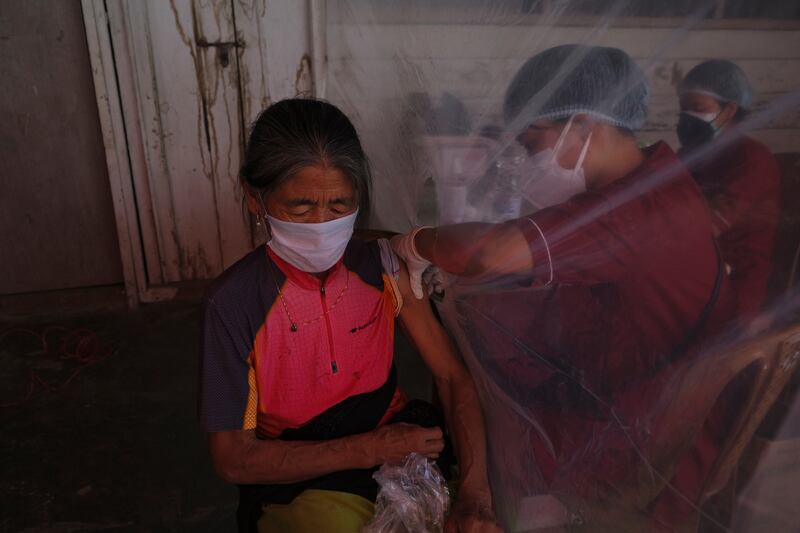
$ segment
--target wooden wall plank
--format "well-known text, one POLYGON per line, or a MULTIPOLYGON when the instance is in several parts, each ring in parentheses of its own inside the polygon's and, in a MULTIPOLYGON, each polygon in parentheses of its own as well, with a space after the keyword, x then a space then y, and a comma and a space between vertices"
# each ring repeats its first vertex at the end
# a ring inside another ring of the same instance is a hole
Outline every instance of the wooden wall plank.
POLYGON ((103 1, 98 0, 82 0, 82 8, 101 128, 113 206, 128 308, 133 309, 138 306, 140 289, 147 286, 146 271, 141 244, 141 237, 130 165, 130 154, 124 126, 123 114, 118 95, 120 89, 111 46, 112 38, 108 15, 103 1))
POLYGON ((298 2, 294 0, 234 0, 237 30, 244 46, 240 51, 240 70, 242 78, 244 122, 247 130, 260 111, 266 108, 270 103, 302 94, 311 95, 312 88, 310 55, 309 16, 307 2, 298 2))
MULTIPOLYGON (((446 90, 464 101, 478 124, 501 123, 500 112, 507 85, 522 63, 535 52, 552 45, 585 41, 594 28, 517 26, 498 26, 479 24, 354 25, 338 23, 329 28, 331 85, 341 84, 338 94, 359 99, 360 115, 369 116, 364 122, 386 123, 385 119, 374 116, 388 113, 387 106, 406 106, 409 93, 421 92, 436 98, 446 90)), ((676 86, 685 73, 701 61, 713 57, 729 58, 740 65, 749 77, 756 93, 754 112, 758 113, 783 94, 800 90, 800 31, 701 30, 614 28, 613 32, 602 32, 588 40, 592 43, 621 47, 629 52, 647 72, 651 85, 651 110, 646 129, 668 133, 674 129, 678 110, 676 86)), ((788 109, 769 120, 768 129, 800 129, 800 117, 797 109, 788 109)), ((783 139, 779 144, 785 148, 787 141, 783 139)))
POLYGON ((205 117, 204 124, 209 160, 208 171, 214 190, 214 203, 205 216, 217 218, 217 229, 221 255, 221 269, 230 266, 251 249, 252 241, 249 223, 242 210, 242 190, 237 179, 242 155, 242 127, 244 119, 240 105, 238 46, 214 45, 213 43, 238 43, 234 19, 233 4, 228 0, 196 1, 194 20, 195 43, 207 43, 206 47, 196 44, 199 89, 203 95, 205 117))
MULTIPOLYGON (((800 142, 800 131, 796 130, 776 129, 759 129, 748 132, 748 135, 758 140, 768 146, 773 153, 797 153, 800 142)), ((665 131, 641 131, 636 136, 646 144, 650 144, 657 141, 662 140, 668 143, 676 150, 679 146, 677 136, 674 131, 663 130, 665 131)))
MULTIPOLYGON (((412 93, 421 93, 435 100, 446 90, 462 100, 469 112, 474 131, 487 124, 502 125, 502 102, 509 82, 525 60, 545 48, 569 42, 619 47, 627 51, 644 68, 650 80, 652 94, 649 119, 639 138, 648 143, 662 138, 677 148, 675 130, 678 108, 676 85, 688 70, 704 59, 724 58, 736 61, 748 74, 756 91, 755 113, 759 113, 783 96, 800 90, 800 31, 668 28, 642 28, 552 27, 532 25, 498 25, 476 20, 471 24, 417 20, 414 24, 370 23, 368 13, 340 13, 329 7, 331 22, 328 28, 328 84, 331 100, 342 106, 357 125, 376 173, 375 204, 381 226, 401 231, 418 222, 412 206, 418 205, 420 186, 416 177, 424 173, 422 158, 412 141, 420 132, 413 124, 413 114, 420 111, 410 103, 412 93), (398 208, 398 198, 410 203, 398 208), (351 23, 361 15, 361 23, 351 23)), ((800 109, 781 111, 751 133, 775 150, 800 152, 800 109)))
POLYGON ((115 117, 115 127, 120 130, 119 140, 114 142, 126 145, 130 168, 126 193, 131 195, 129 200, 132 204, 132 220, 138 223, 138 234, 135 253, 140 257, 144 266, 144 273, 138 275, 140 293, 149 285, 160 285, 165 283, 158 252, 158 234, 148 178, 147 152, 139 108, 140 97, 135 68, 133 64, 133 36, 128 23, 127 2, 123 0, 113 0, 105 2, 111 42, 104 51, 109 57, 110 76, 116 75, 117 87, 121 116, 115 117), (157 253, 145 253, 146 250, 152 250, 157 253))
POLYGON ((709 57, 751 59, 783 59, 800 57, 800 31, 742 30, 692 30, 680 28, 608 28, 601 31, 593 27, 502 26, 486 24, 462 25, 434 24, 404 25, 390 24, 368 25, 331 24, 329 30, 329 57, 349 55, 363 59, 392 57, 401 49, 405 57, 427 59, 435 52, 435 57, 447 59, 471 58, 478 59, 491 59, 497 57, 524 59, 540 50, 563 43, 581 43, 618 47, 628 50, 636 59, 701 59, 709 57))
MULTIPOLYGON (((436 57, 426 60, 413 61, 394 57, 378 59, 357 59, 346 57, 332 61, 330 75, 339 80, 352 80, 352 85, 349 89, 368 96, 397 94, 399 89, 406 92, 419 91, 431 92, 449 91, 464 99, 491 98, 501 100, 510 81, 524 61, 516 59, 445 59, 436 57)), ((748 76, 757 95, 781 93, 800 90, 800 58, 771 60, 734 60, 748 76)), ((653 96, 675 96, 677 84, 689 70, 698 64, 700 60, 675 60, 653 66, 647 72, 653 96)))
MULTIPOLYGON (((310 42, 308 22, 308 3, 291 0, 235 0, 234 5, 237 35, 243 46, 238 50, 239 70, 241 81, 241 104, 243 129, 241 145, 243 151, 252 124, 260 113, 273 102, 303 94, 308 95, 312 93, 312 83, 310 57, 310 42)), ((253 244, 263 242, 266 236, 264 232, 255 228, 251 223, 253 244)))
POLYGON ((146 2, 127 2, 132 52, 139 98, 138 105, 147 165, 147 176, 158 239, 158 254, 164 281, 171 282, 192 279, 206 279, 221 271, 222 261, 217 221, 210 207, 215 205, 215 197, 212 162, 209 156, 205 124, 207 120, 197 65, 199 61, 194 39, 194 20, 191 3, 181 2, 164 3, 150 0, 146 2))
POLYGON ((237 49, 242 92, 242 110, 245 133, 249 131, 250 125, 259 112, 271 103, 269 81, 271 77, 272 65, 270 64, 266 37, 263 26, 260 22, 267 14, 267 3, 255 0, 236 0, 234 7, 237 35, 243 47, 237 49))
MULTIPOLYGON (((770 115, 765 126, 758 126, 759 128, 774 129, 800 130, 800 108, 780 110, 777 103, 780 94, 761 96, 754 104, 752 114, 756 116, 765 112, 770 115)), ((665 97, 652 98, 647 123, 643 129, 648 130, 670 130, 676 127, 678 118, 679 106, 676 97, 665 97)))

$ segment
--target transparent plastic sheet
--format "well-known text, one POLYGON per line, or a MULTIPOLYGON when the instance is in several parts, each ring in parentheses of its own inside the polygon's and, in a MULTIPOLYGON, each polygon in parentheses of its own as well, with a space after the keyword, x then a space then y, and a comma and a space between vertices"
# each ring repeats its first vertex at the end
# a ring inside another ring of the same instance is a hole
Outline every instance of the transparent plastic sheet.
POLYGON ((439 533, 443 530, 445 517, 449 506, 449 491, 446 483, 435 463, 418 454, 409 454, 400 465, 385 464, 373 475, 380 488, 376 502, 375 518, 364 528, 363 533, 439 533))
MULTIPOLYGON (((541 287, 507 278, 481 282, 449 277, 444 299, 438 303, 442 319, 457 343, 478 387, 486 420, 491 481, 500 520, 508 531, 524 531, 540 527, 585 524, 590 530, 639 531, 670 527, 653 521, 653 505, 660 495, 672 493, 676 504, 692 509, 710 531, 788 530, 800 521, 800 502, 783 489, 799 483, 800 411, 792 393, 797 381, 791 329, 799 319, 797 291, 776 295, 771 306, 747 324, 723 328, 688 357, 620 391, 609 392, 602 371, 593 362, 607 317, 592 295, 595 289, 577 285, 541 287), (671 483, 680 459, 690 454, 716 401, 736 379, 750 380, 744 394, 749 399, 731 423, 733 430, 750 420, 769 421, 768 439, 762 429, 741 459, 736 500, 729 522, 707 508, 707 496, 683 493, 671 483), (769 414, 760 413, 757 399, 777 387, 783 395, 769 414), (539 459, 542 453, 558 454, 555 470, 544 476, 539 459), (560 355, 575 354, 567 371, 560 355), (542 382, 548 380, 547 397, 542 399, 542 382)), ((503 99, 514 74, 528 58, 552 46, 570 43, 616 47, 626 51, 644 71, 650 88, 647 122, 634 134, 643 147, 663 139, 676 150, 677 85, 685 73, 703 59, 721 57, 740 63, 756 91, 750 115, 736 126, 736 133, 761 140, 775 152, 800 153, 800 57, 796 27, 766 29, 763 19, 751 24, 733 19, 781 17, 787 20, 800 15, 789 3, 728 2, 443 0, 438 2, 338 0, 326 3, 326 70, 323 96, 342 108, 356 125, 372 165, 375 183, 372 228, 405 231, 417 225, 468 222, 502 222, 533 213, 541 206, 525 186, 527 157, 515 140, 523 124, 503 119, 503 99)), ((569 237, 621 203, 636 201, 634 194, 599 206, 561 230, 569 237)), ((669 181, 674 169, 664 168, 643 178, 638 195, 669 181)), ((682 163, 702 161, 707 151, 698 149, 682 163)))

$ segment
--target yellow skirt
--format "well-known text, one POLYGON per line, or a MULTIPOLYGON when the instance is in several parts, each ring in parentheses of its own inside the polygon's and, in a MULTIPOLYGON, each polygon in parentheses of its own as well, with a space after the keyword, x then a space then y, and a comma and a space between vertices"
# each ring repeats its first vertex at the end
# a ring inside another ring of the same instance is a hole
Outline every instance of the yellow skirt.
POLYGON ((344 492, 310 489, 301 493, 289 504, 268 504, 263 506, 262 515, 258 523, 258 533, 317 533, 323 531, 330 533, 358 533, 374 516, 374 503, 360 496, 344 492))

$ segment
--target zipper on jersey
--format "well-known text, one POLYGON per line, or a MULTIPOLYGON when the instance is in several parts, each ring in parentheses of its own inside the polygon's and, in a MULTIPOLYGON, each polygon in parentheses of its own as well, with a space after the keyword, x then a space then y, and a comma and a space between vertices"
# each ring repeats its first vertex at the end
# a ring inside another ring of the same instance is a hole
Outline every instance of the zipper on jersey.
POLYGON ((331 323, 327 303, 327 295, 325 287, 323 283, 320 288, 321 302, 322 304, 324 317, 327 329, 330 354, 330 363, 332 374, 336 374, 339 372, 334 350, 333 329, 331 323))

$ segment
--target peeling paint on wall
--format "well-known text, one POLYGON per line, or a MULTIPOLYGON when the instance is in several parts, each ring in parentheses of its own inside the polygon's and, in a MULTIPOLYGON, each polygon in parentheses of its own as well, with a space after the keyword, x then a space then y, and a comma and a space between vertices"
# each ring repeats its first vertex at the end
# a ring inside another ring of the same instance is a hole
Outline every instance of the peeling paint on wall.
POLYGON ((313 91, 312 59, 306 52, 305 4, 289 0, 169 0, 144 0, 124 5, 131 16, 127 29, 135 56, 130 75, 140 93, 137 110, 143 119, 136 127, 143 146, 142 166, 147 174, 139 173, 143 205, 152 210, 153 223, 143 232, 144 252, 160 283, 214 277, 253 246, 253 232, 248 217, 241 216, 243 192, 237 176, 249 126, 259 111, 271 104, 273 91, 282 98, 313 91), (291 39, 281 34, 291 26, 291 39), (270 71, 270 60, 275 62, 274 71, 270 71))
POLYGON ((296 72, 294 85, 295 91, 295 95, 299 96, 306 95, 311 95, 313 88, 312 63, 309 54, 304 54, 300 61, 296 72))

